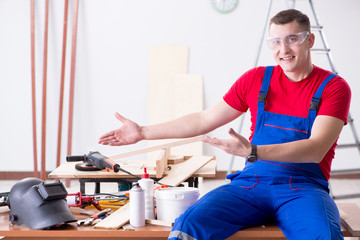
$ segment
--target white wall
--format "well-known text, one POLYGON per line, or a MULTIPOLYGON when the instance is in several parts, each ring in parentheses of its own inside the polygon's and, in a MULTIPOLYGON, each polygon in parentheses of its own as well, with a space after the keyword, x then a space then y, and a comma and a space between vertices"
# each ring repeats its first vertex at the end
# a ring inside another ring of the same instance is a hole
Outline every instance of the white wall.
MULTIPOLYGON (((144 141, 133 146, 117 147, 101 146, 96 143, 100 135, 119 126, 118 122, 112 115, 117 111, 141 124, 147 124, 147 103, 148 47, 152 45, 168 44, 185 45, 190 46, 189 73, 204 75, 205 108, 218 101, 238 77, 248 69, 253 67, 264 22, 268 4, 267 0, 240 0, 236 10, 228 14, 220 14, 213 9, 209 0, 80 0, 79 11, 75 88, 74 125, 73 134, 73 154, 83 154, 91 150, 97 150, 107 155, 140 148, 145 146, 144 141)), ((30 0, 0 0, 0 103, 1 117, 0 132, 1 162, 0 171, 33 171, 31 104, 30 31, 30 0)), ((360 112, 357 104, 360 99, 358 70, 360 51, 358 40, 360 36, 360 2, 356 0, 316 0, 314 4, 332 51, 337 70, 350 84, 353 93, 351 111, 355 126, 360 133, 360 112)), ((50 2, 47 105, 46 169, 50 171, 55 169, 57 134, 63 17, 64 1, 54 0, 50 2)), ((41 116, 44 7, 44 0, 36 0, 36 62, 38 153, 40 166, 41 116)), ((65 161, 66 147, 69 77, 70 63, 72 4, 70 4, 69 14, 67 59, 62 150, 62 161, 65 161)), ((338 150, 334 169, 360 167, 360 155, 356 149, 338 150)), ((206 145, 204 153, 217 155, 219 169, 228 169, 230 155, 206 145)), ((220 138, 227 138, 227 130, 230 126, 238 130, 239 120, 232 123, 209 134, 220 138)), ((274 64, 268 49, 264 46, 259 65, 274 64)), ((346 126, 339 142, 353 142, 350 128, 346 126)), ((285 1, 275 0, 272 8, 271 15, 286 7, 285 1)), ((299 1, 297 7, 312 17, 307 1, 299 1)), ((315 63, 326 68, 326 61, 317 56, 315 63)), ((236 159, 234 168, 242 167, 243 159, 236 159)), ((245 124, 242 132, 248 136, 249 125, 245 124)))

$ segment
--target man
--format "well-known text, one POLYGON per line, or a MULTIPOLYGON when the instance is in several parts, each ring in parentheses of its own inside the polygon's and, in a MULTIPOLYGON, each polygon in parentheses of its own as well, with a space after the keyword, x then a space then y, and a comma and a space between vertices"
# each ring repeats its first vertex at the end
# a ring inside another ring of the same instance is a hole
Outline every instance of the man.
POLYGON ((172 121, 150 126, 140 126, 116 113, 116 116, 123 124, 121 128, 107 133, 100 138, 99 143, 117 146, 135 143, 141 140, 190 137, 207 133, 237 118, 249 109, 252 121, 250 142, 230 128, 230 139, 219 139, 206 137, 202 140, 231 154, 247 158, 244 170, 228 176, 232 182, 207 193, 176 220, 169 239, 225 239, 237 231, 249 227, 272 223, 280 227, 288 239, 343 239, 340 227, 340 218, 336 205, 328 193, 328 182, 331 165, 338 136, 347 120, 351 95, 350 87, 342 78, 311 64, 310 51, 314 44, 315 36, 310 31, 310 24, 307 16, 296 10, 290 9, 278 13, 270 20, 268 44, 278 65, 273 67, 258 67, 250 70, 241 76, 219 102, 203 112, 191 114, 172 121))

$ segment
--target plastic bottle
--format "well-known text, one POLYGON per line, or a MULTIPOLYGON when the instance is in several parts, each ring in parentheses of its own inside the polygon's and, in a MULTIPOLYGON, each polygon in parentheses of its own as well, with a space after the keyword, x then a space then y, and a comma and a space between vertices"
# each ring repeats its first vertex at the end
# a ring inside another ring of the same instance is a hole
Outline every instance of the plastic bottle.
POLYGON ((141 227, 145 226, 145 194, 144 190, 140 187, 139 183, 135 183, 130 192, 130 211, 129 215, 130 219, 130 224, 134 227, 141 227))
POLYGON ((142 179, 137 182, 140 184, 141 188, 143 188, 145 192, 145 218, 148 219, 155 219, 154 197, 154 180, 149 178, 149 174, 147 173, 146 168, 144 168, 144 172, 142 175, 142 179))

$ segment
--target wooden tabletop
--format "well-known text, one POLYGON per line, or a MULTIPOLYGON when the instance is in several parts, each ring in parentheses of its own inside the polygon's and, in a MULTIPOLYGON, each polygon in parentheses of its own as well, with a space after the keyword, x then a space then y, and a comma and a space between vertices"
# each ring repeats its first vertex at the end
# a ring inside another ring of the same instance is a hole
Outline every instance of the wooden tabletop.
MULTIPOLYGON (((8 220, 9 210, 7 207, 0 207, 0 236, 5 236, 5 239, 12 239, 51 240, 66 240, 70 239, 81 240, 110 239, 127 240, 142 240, 146 239, 151 240, 166 240, 172 228, 161 226, 149 225, 139 228, 133 228, 133 230, 116 229, 96 229, 90 226, 79 226, 75 223, 72 223, 64 225, 59 228, 50 230, 32 230, 24 225, 20 226, 15 225, 11 227, 8 220)), ((280 239, 284 240, 286 239, 282 232, 278 227, 271 225, 272 226, 260 227, 255 227, 242 230, 236 233, 229 238, 229 240, 242 239, 254 240, 267 239, 276 240, 280 239)), ((343 228, 343 232, 345 237, 353 236, 349 231, 343 228)), ((77 219, 84 219, 86 216, 74 214, 77 219)), ((346 204, 341 206, 345 206, 352 207, 346 204)), ((344 208, 346 212, 349 209, 344 208)))
MULTIPOLYGON (((75 223, 71 223, 64 225, 59 228, 50 230, 30 230, 26 225, 19 226, 15 225, 11 226, 8 221, 9 209, 3 206, 0 210, 0 236, 5 236, 5 239, 38 239, 43 240, 47 239, 58 240, 72 239, 81 240, 110 239, 138 240, 143 239, 164 240, 168 238, 171 228, 162 226, 149 225, 131 230, 117 229, 119 230, 100 229, 96 229, 90 226, 79 226, 75 223)), ((261 227, 252 228, 240 231, 229 238, 230 240, 237 239, 260 239, 264 237, 268 239, 286 239, 280 229, 275 226, 270 226, 265 228, 261 227)), ((83 219, 87 217, 81 215, 74 215, 79 219, 83 219)))

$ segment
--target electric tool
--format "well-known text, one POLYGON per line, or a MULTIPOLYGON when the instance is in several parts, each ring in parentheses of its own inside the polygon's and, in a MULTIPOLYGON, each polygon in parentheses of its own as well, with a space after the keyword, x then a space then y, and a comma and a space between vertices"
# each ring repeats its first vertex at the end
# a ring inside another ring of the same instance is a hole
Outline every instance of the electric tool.
POLYGON ((76 164, 75 167, 77 170, 84 171, 96 171, 104 169, 107 171, 113 170, 111 171, 117 172, 121 171, 137 178, 141 179, 141 177, 134 175, 126 170, 120 167, 121 166, 117 163, 116 163, 107 157, 101 154, 97 151, 90 151, 88 154, 79 156, 67 156, 66 160, 69 162, 83 161, 83 164, 76 164))

